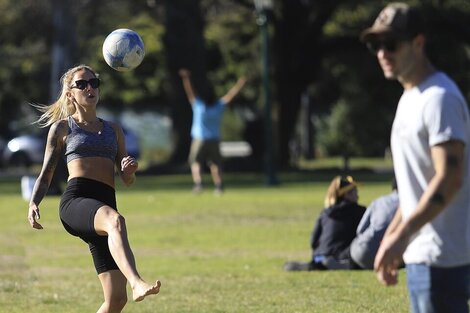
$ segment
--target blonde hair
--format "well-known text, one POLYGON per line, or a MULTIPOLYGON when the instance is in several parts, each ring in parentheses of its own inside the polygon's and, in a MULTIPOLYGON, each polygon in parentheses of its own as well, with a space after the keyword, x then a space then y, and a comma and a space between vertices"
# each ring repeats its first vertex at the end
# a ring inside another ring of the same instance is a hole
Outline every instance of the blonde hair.
POLYGON ((58 97, 56 101, 50 105, 33 104, 39 111, 43 112, 42 114, 36 122, 41 127, 46 127, 51 125, 55 122, 65 118, 74 114, 76 109, 72 101, 68 98, 66 93, 70 90, 71 83, 75 73, 82 70, 86 70, 92 73, 96 78, 99 75, 89 66, 81 64, 70 69, 65 72, 60 79, 61 90, 58 97))
POLYGON ((357 184, 350 175, 344 178, 340 176, 335 176, 328 187, 324 202, 325 208, 329 207, 337 203, 342 200, 345 194, 351 190, 357 187, 357 184))

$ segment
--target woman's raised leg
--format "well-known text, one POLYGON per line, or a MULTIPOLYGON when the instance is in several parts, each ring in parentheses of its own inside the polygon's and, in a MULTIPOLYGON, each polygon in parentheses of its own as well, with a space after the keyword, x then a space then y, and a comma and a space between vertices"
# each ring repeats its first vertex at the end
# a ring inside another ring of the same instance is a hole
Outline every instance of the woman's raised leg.
POLYGON ((134 301, 140 301, 149 295, 158 293, 161 285, 160 281, 157 280, 153 285, 146 282, 141 278, 137 270, 134 256, 130 247, 127 235, 127 231, 124 217, 111 207, 107 206, 102 206, 97 212, 95 216, 94 224, 96 232, 100 235, 108 235, 108 243, 111 254, 118 267, 129 283, 132 289, 134 301))

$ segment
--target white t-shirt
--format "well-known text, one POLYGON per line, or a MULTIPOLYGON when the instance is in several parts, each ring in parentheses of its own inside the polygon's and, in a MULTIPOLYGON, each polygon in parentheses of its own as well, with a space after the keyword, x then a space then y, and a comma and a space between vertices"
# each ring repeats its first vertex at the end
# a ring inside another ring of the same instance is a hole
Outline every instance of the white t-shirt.
POLYGON ((439 72, 430 76, 418 86, 404 92, 400 99, 392 129, 391 140, 392 153, 399 194, 401 212, 404 219, 408 218, 416 208, 421 196, 435 173, 432 162, 430 148, 435 145, 451 140, 459 140, 465 144, 464 171, 464 180, 463 185, 450 204, 433 220, 425 225, 415 234, 405 252, 404 257, 405 263, 423 263, 429 265, 441 267, 452 267, 470 263, 470 173, 469 169, 470 127, 470 119, 467 103, 455 83, 444 73, 439 72))

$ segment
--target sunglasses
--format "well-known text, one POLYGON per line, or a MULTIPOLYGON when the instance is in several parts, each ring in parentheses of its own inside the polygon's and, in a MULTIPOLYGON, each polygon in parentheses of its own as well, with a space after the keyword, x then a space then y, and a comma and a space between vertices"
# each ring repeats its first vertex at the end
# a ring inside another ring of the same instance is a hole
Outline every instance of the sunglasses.
POLYGON ((367 48, 374 54, 376 54, 382 49, 388 52, 394 53, 397 49, 401 42, 401 41, 395 39, 389 38, 390 39, 374 40, 368 41, 366 44, 367 48))
POLYGON ((78 89, 83 90, 87 88, 88 84, 94 89, 98 88, 100 85, 100 79, 96 78, 92 78, 89 80, 79 80, 75 81, 75 85, 74 85, 69 88, 74 88, 78 89))

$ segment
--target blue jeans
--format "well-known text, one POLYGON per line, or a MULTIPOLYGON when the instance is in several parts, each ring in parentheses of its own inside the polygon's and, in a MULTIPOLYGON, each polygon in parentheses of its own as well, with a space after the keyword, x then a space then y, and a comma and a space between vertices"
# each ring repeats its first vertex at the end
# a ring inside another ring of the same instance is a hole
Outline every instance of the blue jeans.
POLYGON ((414 313, 469 313, 468 302, 470 295, 470 265, 448 268, 431 267, 423 264, 407 264, 406 267, 408 289, 410 298, 411 310, 414 313))

